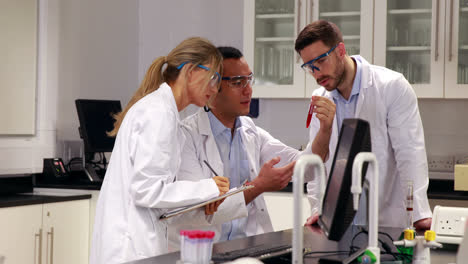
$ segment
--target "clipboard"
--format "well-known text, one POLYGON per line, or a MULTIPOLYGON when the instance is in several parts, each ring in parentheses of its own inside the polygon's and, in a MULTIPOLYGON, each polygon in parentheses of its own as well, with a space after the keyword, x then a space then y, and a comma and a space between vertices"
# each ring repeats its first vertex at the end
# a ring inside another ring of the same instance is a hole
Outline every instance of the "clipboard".
POLYGON ((174 216, 193 210, 204 206, 206 205, 228 197, 254 187, 254 185, 242 185, 241 187, 237 188, 230 189, 228 192, 220 196, 215 197, 206 201, 188 206, 177 208, 169 211, 161 215, 159 219, 162 220, 167 219, 174 216))

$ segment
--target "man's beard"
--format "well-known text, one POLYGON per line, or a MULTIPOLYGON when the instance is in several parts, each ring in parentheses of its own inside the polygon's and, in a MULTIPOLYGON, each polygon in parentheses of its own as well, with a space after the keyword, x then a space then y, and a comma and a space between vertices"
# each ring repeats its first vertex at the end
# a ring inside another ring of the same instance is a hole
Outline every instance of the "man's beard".
POLYGON ((317 80, 317 83, 319 84, 323 79, 328 78, 329 80, 328 82, 336 81, 336 85, 330 88, 331 87, 327 87, 323 86, 327 91, 332 91, 338 88, 340 84, 344 81, 345 77, 345 73, 344 66, 345 65, 341 64, 341 68, 338 68, 336 73, 335 71, 335 73, 337 77, 333 77, 329 75, 317 80))

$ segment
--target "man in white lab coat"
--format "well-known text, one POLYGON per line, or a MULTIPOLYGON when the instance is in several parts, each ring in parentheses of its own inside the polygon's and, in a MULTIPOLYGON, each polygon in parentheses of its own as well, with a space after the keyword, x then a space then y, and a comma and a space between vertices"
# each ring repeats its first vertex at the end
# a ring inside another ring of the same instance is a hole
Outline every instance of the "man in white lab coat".
MULTIPOLYGON (((406 193, 408 180, 414 183, 414 209, 413 214, 414 226, 419 229, 429 229, 431 224, 431 213, 427 198, 428 178, 428 171, 423 129, 415 93, 403 75, 385 68, 369 64, 362 56, 347 56, 341 32, 335 24, 320 19, 305 27, 296 39, 295 48, 305 63, 301 67, 312 75, 321 87, 313 92, 311 103, 313 114, 310 126, 310 140, 308 149, 321 156, 329 171, 334 154, 342 122, 346 118, 362 118, 370 123, 372 149, 379 163, 379 224, 383 226, 406 227, 407 223, 406 203, 406 193)), ((317 185, 311 181, 308 185, 309 201, 317 200, 317 185)), ((355 218, 358 224, 366 222, 362 210, 355 218)), ((308 224, 316 223, 318 215, 314 214, 308 220, 308 224)))
POLYGON ((169 231, 169 242, 170 246, 177 248, 178 244, 177 240, 178 230, 197 228, 210 229, 216 231, 215 241, 229 240, 273 231, 272 225, 262 193, 270 191, 276 191, 285 188, 292 177, 294 162, 298 157, 299 151, 284 144, 259 127, 248 117, 252 92, 253 74, 242 54, 239 50, 231 47, 218 47, 223 56, 223 76, 220 90, 210 103, 211 111, 207 112, 202 109, 183 121, 186 132, 186 142, 182 157, 182 162, 180 170, 177 176, 177 180, 201 180, 197 177, 211 178, 216 173, 230 178, 231 188, 240 186, 245 180, 256 187, 227 198, 216 208, 218 204, 206 207, 204 211, 192 212, 184 216, 190 224, 182 225, 169 231), (205 216, 215 214, 208 218, 209 222, 204 222, 205 216), (212 167, 213 171, 209 167, 205 161, 212 167), (210 226, 201 227, 206 224, 210 226))

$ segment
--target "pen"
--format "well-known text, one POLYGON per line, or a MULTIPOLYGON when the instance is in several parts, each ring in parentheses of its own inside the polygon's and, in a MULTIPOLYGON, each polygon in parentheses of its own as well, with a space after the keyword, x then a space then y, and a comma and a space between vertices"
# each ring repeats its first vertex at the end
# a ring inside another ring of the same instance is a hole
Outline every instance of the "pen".
POLYGON ((204 162, 212 172, 215 176, 219 176, 218 175, 214 170, 205 159, 204 162))

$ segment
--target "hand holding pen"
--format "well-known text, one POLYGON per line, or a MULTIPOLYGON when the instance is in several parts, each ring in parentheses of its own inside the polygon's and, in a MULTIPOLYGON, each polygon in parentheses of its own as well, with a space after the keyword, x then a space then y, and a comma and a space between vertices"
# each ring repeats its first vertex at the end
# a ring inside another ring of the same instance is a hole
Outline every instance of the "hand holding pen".
POLYGON ((214 175, 213 179, 216 183, 217 184, 221 195, 225 194, 228 190, 229 192, 229 187, 230 183, 229 182, 229 178, 221 176, 219 176, 209 164, 205 159, 204 162, 207 166, 213 173, 214 175))
MULTIPOLYGON (((229 178, 221 176, 219 176, 209 164, 205 159, 204 162, 207 166, 212 172, 215 176, 212 179, 214 180, 218 187, 220 192, 220 195, 222 195, 229 191, 229 178)), ((224 200, 224 199, 217 201, 209 204, 205 206, 205 213, 206 215, 210 215, 214 214, 219 206, 224 200)))

